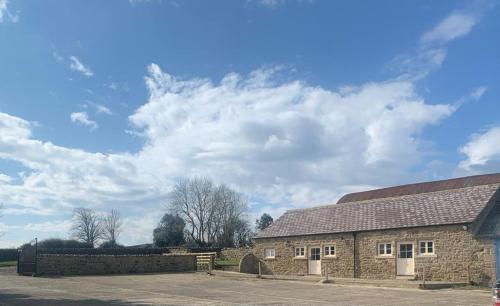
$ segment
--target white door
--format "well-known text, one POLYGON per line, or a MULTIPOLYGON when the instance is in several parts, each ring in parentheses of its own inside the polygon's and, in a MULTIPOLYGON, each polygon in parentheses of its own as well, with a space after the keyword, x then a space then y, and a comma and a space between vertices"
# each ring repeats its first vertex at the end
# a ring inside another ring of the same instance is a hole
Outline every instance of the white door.
POLYGON ((413 243, 401 242, 398 244, 397 271, 397 275, 410 276, 414 275, 414 254, 413 243))
POLYGON ((321 248, 319 247, 310 247, 309 250, 309 261, 308 259, 309 267, 309 274, 321 275, 321 248))

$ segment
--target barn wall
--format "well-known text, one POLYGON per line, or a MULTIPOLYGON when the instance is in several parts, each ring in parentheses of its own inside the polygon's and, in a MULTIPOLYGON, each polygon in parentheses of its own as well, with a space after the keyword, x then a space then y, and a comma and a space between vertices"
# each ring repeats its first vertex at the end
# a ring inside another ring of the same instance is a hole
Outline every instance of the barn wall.
POLYGON ((449 225, 417 228, 362 232, 356 234, 355 247, 353 234, 320 235, 296 237, 255 239, 254 254, 265 263, 269 274, 304 275, 308 273, 307 259, 294 259, 294 246, 311 246, 320 245, 323 253, 324 245, 335 244, 337 253, 336 257, 331 259, 322 256, 322 268, 328 266, 329 275, 333 277, 355 277, 371 279, 387 279, 396 278, 397 242, 412 242, 414 246, 415 270, 416 278, 421 278, 425 267, 426 280, 459 281, 469 281, 482 284, 489 284, 495 280, 495 250, 492 239, 475 238, 472 233, 470 227, 465 230, 462 225, 449 225), (435 247, 435 255, 419 255, 418 244, 419 240, 433 240, 435 247), (377 256, 377 243, 392 243, 393 256, 377 256), (276 259, 264 259, 264 248, 276 248, 276 259))

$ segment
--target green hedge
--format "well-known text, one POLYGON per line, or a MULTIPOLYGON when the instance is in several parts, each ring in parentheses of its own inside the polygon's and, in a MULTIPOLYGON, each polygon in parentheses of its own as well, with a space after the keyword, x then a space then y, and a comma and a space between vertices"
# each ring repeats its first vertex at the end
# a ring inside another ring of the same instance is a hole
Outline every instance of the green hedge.
POLYGON ((16 261, 17 259, 17 249, 0 249, 0 262, 9 261, 16 261))

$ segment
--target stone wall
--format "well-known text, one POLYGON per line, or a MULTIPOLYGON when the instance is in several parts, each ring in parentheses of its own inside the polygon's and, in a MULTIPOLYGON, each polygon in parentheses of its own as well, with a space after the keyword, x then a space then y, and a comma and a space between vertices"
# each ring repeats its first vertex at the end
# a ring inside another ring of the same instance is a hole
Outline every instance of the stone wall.
POLYGON ((220 253, 220 258, 226 260, 240 260, 247 254, 252 253, 252 248, 248 247, 243 247, 239 248, 223 248, 220 253))
POLYGON ((307 247, 312 246, 320 246, 323 250, 325 245, 335 244, 337 255, 331 258, 322 257, 322 268, 328 265, 329 276, 338 277, 353 277, 353 258, 352 254, 353 238, 352 234, 339 234, 297 237, 255 239, 254 253, 264 264, 262 274, 306 275, 308 272, 307 247), (266 248, 275 248, 276 255, 274 259, 265 259, 264 254, 266 248), (306 247, 304 258, 296 258, 294 252, 296 247, 306 247))
POLYGON ((470 281, 483 284, 489 284, 495 280, 495 253, 492 239, 480 238, 474 238, 469 227, 465 231, 462 225, 443 226, 364 232, 357 233, 355 238, 351 233, 343 234, 277 238, 255 239, 254 254, 265 263, 270 274, 304 275, 308 273, 308 262, 307 257, 299 259, 294 257, 294 247, 299 246, 305 246, 307 255, 308 247, 315 246, 321 246, 322 252, 322 270, 328 265, 328 274, 333 277, 353 277, 377 279, 388 279, 396 277, 397 267, 397 242, 410 242, 414 244, 415 276, 421 278, 425 267, 426 280, 461 281, 470 281), (419 254, 418 242, 422 240, 430 240, 434 241, 435 255, 425 255, 419 254), (391 243, 393 252, 392 256, 377 256, 377 243, 391 243), (335 257, 329 258, 323 256, 324 246, 335 243, 337 253, 335 257), (264 252, 265 248, 274 248, 276 252, 276 259, 264 259, 264 252))
POLYGON ((39 255, 37 262, 37 275, 89 275, 112 274, 148 273, 169 272, 196 271, 196 255, 190 254, 176 255, 149 255, 145 256, 137 255, 39 255))
POLYGON ((417 277, 422 278, 424 268, 426 280, 459 281, 469 281, 486 284, 495 280, 495 259, 493 243, 491 239, 475 239, 469 229, 465 230, 462 225, 449 225, 451 226, 428 227, 358 233, 357 238, 357 261, 359 265, 355 276, 362 278, 396 278, 397 252, 393 252, 393 256, 387 257, 377 256, 377 242, 391 242, 393 250, 397 251, 397 242, 410 242, 414 244, 414 252, 415 270, 417 277), (422 240, 432 240, 434 243, 435 255, 426 255, 420 254, 418 244, 422 240))

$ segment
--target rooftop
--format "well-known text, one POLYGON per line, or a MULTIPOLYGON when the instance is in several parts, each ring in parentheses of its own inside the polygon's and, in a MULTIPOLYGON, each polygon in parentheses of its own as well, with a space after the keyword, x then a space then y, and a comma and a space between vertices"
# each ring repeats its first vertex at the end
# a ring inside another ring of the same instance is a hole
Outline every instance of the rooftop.
POLYGON ((349 194, 340 199, 337 204, 312 208, 291 210, 287 211, 268 228, 257 234, 257 238, 294 236, 365 231, 426 226, 469 223, 474 221, 498 191, 500 187, 500 174, 492 174, 439 181, 399 186, 358 193, 349 194))

